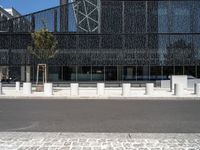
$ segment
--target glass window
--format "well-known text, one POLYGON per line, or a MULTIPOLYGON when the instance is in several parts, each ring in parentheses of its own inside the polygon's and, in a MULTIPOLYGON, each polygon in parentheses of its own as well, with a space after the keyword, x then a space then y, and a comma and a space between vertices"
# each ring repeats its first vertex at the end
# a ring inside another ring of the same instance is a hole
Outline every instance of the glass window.
POLYGON ((136 66, 126 66, 124 67, 123 68, 123 80, 127 81, 128 80, 136 80, 136 66))
POLYGON ((170 79, 170 76, 175 74, 174 71, 174 67, 172 66, 163 66, 163 79, 166 80, 170 79))
POLYGON ((82 66, 78 67, 77 80, 80 81, 90 81, 91 79, 91 67, 89 66, 80 67, 82 66))
POLYGON ((161 80, 162 79, 161 68, 162 70, 161 66, 151 66, 150 69, 150 80, 161 80))
POLYGON ((125 1, 124 4, 124 17, 125 29, 125 33, 130 33, 145 32, 146 30, 146 7, 145 2, 133 1, 125 1))
POLYGON ((175 66, 175 75, 183 75, 183 66, 175 66))
POLYGON ((180 33, 185 33, 192 32, 192 15, 193 3, 190 1, 170 1, 170 6, 172 18, 171 19, 172 24, 171 27, 171 32, 180 33))
POLYGON ((63 80, 66 81, 76 81, 76 66, 63 66, 63 80))
POLYGON ((149 66, 137 66, 137 80, 149 80, 149 66))
POLYGON ((117 79, 117 67, 115 66, 109 66, 105 68, 105 80, 108 81, 116 81, 117 79))
POLYGON ((200 78, 200 66, 197 66, 197 78, 200 78))
POLYGON ((184 74, 189 76, 189 78, 193 78, 196 77, 196 66, 184 66, 184 74))
POLYGON ((92 80, 95 81, 104 81, 104 67, 102 66, 93 66, 92 69, 92 80))
POLYGON ((51 81, 61 81, 62 79, 62 67, 56 66, 49 66, 48 69, 48 80, 51 81))

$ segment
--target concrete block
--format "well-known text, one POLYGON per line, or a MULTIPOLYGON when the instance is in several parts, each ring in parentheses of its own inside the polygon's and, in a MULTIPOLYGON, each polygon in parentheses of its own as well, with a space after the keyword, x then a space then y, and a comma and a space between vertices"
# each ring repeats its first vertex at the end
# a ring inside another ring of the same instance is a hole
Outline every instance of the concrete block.
POLYGON ((24 82, 23 85, 23 94, 26 95, 31 95, 32 91, 32 84, 29 82, 24 82))
POLYGON ((145 94, 148 95, 153 95, 154 91, 154 84, 152 83, 146 83, 145 94))
POLYGON ((70 95, 73 96, 78 96, 79 94, 79 84, 77 83, 71 83, 70 86, 70 95))
POLYGON ((125 97, 130 95, 130 90, 131 84, 129 83, 123 83, 122 86, 122 96, 126 96, 125 97))
POLYGON ((182 84, 183 88, 186 89, 188 88, 188 82, 187 75, 172 75, 171 77, 170 84, 170 88, 172 92, 174 89, 174 85, 177 84, 182 84))
POLYGON ((16 82, 16 91, 19 92, 20 90, 20 82, 16 82))
POLYGON ((97 96, 104 96, 104 94, 105 84, 103 83, 97 83, 97 96))
POLYGON ((180 96, 178 97, 184 96, 184 89, 183 85, 179 83, 180 84, 175 84, 174 87, 174 95, 176 96, 180 96))
POLYGON ((50 96, 53 95, 53 83, 44 83, 44 93, 46 96, 50 96))
POLYGON ((196 83, 195 86, 194 90, 194 94, 197 94, 195 95, 200 96, 200 83, 196 83))

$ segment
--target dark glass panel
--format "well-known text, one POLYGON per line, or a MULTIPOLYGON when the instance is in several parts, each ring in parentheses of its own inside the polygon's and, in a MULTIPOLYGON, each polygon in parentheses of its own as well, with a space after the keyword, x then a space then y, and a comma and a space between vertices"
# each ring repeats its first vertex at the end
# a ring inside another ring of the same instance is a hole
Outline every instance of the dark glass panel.
POLYGON ((183 66, 175 66, 175 75, 183 75, 183 66))
POLYGON ((189 78, 193 78, 196 77, 196 66, 184 66, 184 74, 189 76, 189 78))
POLYGON ((200 78, 200 66, 197 66, 197 78, 200 78))
POLYGON ((162 79, 161 68, 162 70, 161 66, 151 66, 150 69, 150 80, 161 80, 162 79))
POLYGON ((146 7, 145 2, 135 1, 125 1, 124 4, 124 15, 125 33, 130 33, 145 32, 146 30, 146 7))
POLYGON ((105 67, 105 80, 108 81, 116 81, 117 79, 117 67, 115 66, 107 66, 109 67, 105 67))
POLYGON ((170 76, 175 74, 174 69, 174 67, 172 66, 163 66, 163 79, 165 80, 170 79, 170 76))
POLYGON ((171 32, 180 33, 185 33, 192 32, 192 22, 193 22, 192 18, 193 12, 192 13, 193 3, 190 1, 170 1, 171 18, 171 23, 172 21, 171 28, 171 32))
POLYGON ((64 66, 63 69, 63 80, 66 81, 76 81, 76 67, 74 66, 64 66))
POLYGON ((89 66, 82 66, 84 67, 79 66, 78 68, 77 79, 79 81, 90 81, 91 79, 91 67, 89 66))
POLYGON ((112 1, 114 2, 108 1, 110 2, 102 2, 101 19, 101 32, 104 33, 121 33, 122 31, 122 2, 112 1))
POLYGON ((125 66, 123 69, 123 80, 127 81, 128 80, 136 80, 136 66, 125 66))
POLYGON ((137 66, 137 80, 149 80, 149 66, 137 66))
POLYGON ((48 69, 48 81, 55 81, 53 82, 58 81, 62 81, 62 67, 58 66, 49 66, 48 69))
POLYGON ((104 81, 104 67, 102 66, 92 66, 92 81, 104 81))

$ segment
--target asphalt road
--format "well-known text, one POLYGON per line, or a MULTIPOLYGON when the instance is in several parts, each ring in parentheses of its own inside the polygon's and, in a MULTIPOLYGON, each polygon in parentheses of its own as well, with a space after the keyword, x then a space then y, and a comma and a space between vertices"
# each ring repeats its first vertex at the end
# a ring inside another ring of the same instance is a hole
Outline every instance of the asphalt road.
POLYGON ((88 132, 107 132, 134 133, 138 132, 153 133, 200 133, 200 101, 189 100, 187 101, 180 101, 164 100, 160 101, 146 100, 131 101, 115 100, 47 100, 4 100, 0 99, 0 132, 11 132, 15 131, 20 132, 88 132))

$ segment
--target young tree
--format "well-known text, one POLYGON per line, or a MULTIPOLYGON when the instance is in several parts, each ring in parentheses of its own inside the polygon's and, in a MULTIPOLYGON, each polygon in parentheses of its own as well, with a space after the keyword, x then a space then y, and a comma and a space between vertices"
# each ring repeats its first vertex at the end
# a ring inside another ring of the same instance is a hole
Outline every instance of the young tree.
MULTIPOLYGON (((40 31, 34 31, 31 35, 33 41, 33 45, 32 46, 28 46, 28 48, 27 48, 30 53, 43 62, 45 62, 45 66, 43 72, 44 76, 43 74, 43 82, 47 83, 47 77, 48 67, 46 67, 49 59, 54 58, 57 53, 58 53, 57 45, 57 41, 52 33, 48 31, 44 23, 44 28, 39 30, 40 31), (44 79, 45 76, 45 81, 44 79)), ((38 63, 37 72, 37 82, 38 80, 39 64, 38 63)))

